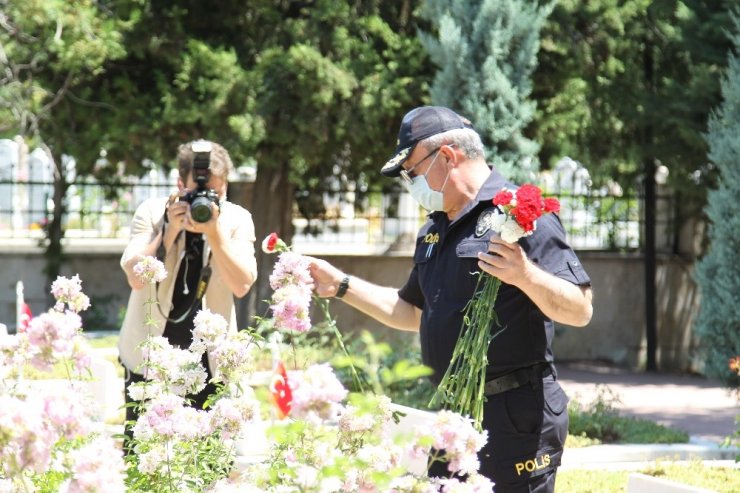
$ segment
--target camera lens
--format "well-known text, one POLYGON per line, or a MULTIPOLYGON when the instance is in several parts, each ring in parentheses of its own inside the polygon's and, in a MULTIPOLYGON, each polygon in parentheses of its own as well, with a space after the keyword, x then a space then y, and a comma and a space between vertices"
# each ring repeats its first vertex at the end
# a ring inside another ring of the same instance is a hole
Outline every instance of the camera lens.
POLYGON ((197 222, 204 223, 209 221, 212 215, 211 206, 210 207, 211 201, 208 197, 200 196, 195 198, 192 202, 190 209, 191 217, 197 222))

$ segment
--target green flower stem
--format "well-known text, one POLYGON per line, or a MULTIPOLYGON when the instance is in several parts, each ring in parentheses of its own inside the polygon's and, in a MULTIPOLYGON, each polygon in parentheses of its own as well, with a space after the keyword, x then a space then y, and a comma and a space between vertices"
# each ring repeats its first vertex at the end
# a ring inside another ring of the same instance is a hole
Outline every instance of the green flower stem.
POLYGON ((329 300, 327 299, 314 296, 315 300, 320 307, 325 318, 332 330, 340 347, 347 358, 349 365, 353 383, 355 390, 364 393, 365 389, 362 381, 352 361, 352 359, 343 341, 342 335, 338 329, 335 321, 332 317, 329 310, 329 300))
POLYGON ((485 401, 485 387, 489 345, 492 338, 491 334, 492 326, 498 321, 494 308, 495 302, 501 283, 499 279, 481 272, 476 284, 475 293, 464 309, 462 328, 449 365, 429 405, 433 406, 439 404, 445 409, 452 410, 473 419, 477 428, 482 430, 483 408, 485 401))

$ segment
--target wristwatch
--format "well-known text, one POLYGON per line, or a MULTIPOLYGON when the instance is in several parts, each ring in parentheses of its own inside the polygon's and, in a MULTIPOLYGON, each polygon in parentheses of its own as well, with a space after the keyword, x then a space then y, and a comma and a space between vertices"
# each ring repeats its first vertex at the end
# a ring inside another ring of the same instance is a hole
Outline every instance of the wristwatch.
POLYGON ((348 289, 349 285, 350 277, 349 275, 345 275, 341 281, 337 289, 337 291, 335 295, 335 298, 342 298, 346 293, 348 289))

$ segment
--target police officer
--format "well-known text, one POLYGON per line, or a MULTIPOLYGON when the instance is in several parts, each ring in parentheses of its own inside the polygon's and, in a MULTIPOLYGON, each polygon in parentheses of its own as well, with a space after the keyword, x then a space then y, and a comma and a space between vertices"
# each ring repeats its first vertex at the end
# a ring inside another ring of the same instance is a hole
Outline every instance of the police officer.
MULTIPOLYGON (((538 218, 535 233, 509 245, 490 229, 488 218, 493 210, 492 198, 502 188, 516 189, 486 163, 481 139, 468 120, 447 108, 426 106, 413 109, 402 118, 396 151, 380 172, 387 177, 399 177, 412 196, 431 213, 417 236, 413 268, 405 285, 400 290, 379 286, 347 275, 323 260, 313 259, 310 267, 318 296, 336 296, 384 324, 402 330, 419 331, 423 362, 435 370, 432 378, 437 385, 447 369, 462 326, 462 314, 475 289, 477 277, 470 273, 482 270, 503 281, 494 307, 500 324, 491 333, 500 332, 489 345, 483 426, 488 432, 488 444, 479 452, 480 472, 495 482, 495 492, 552 492, 568 429, 567 398, 557 381, 551 345, 555 321, 572 326, 585 326, 592 316, 590 279, 573 251, 566 242, 564 229, 555 213, 538 218)), ((449 476, 444 465, 436 463, 429 474, 433 476, 449 476)))

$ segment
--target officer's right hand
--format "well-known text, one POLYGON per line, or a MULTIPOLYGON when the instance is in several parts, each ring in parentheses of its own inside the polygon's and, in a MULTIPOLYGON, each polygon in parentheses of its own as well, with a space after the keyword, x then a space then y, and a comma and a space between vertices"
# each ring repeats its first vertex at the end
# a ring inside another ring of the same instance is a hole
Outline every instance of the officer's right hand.
POLYGON ((314 283, 313 286, 314 292, 321 298, 332 297, 336 294, 339 285, 344 276, 343 272, 326 261, 312 257, 305 257, 310 260, 309 271, 314 283))

